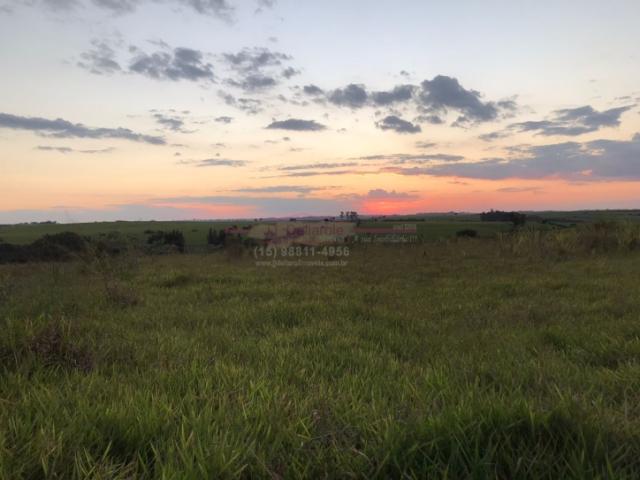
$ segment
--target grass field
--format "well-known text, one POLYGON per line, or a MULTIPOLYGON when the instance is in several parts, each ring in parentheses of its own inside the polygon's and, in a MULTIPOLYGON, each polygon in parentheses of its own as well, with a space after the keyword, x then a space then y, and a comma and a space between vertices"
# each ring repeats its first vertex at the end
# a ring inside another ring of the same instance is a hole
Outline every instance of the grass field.
MULTIPOLYGON (((210 228, 218 230, 233 225, 247 225, 252 222, 206 222, 202 221, 184 222, 101 222, 69 225, 65 224, 28 224, 5 226, 0 226, 0 241, 16 244, 25 244, 30 243, 46 234, 53 234, 71 230, 79 234, 94 237, 104 233, 117 232, 132 237, 143 244, 147 235, 143 232, 161 230, 167 231, 176 229, 183 232, 188 250, 195 251, 201 251, 206 245, 207 233, 210 228)), ((419 233, 424 240, 435 240, 455 237, 456 232, 465 229, 475 229, 480 237, 490 237, 499 232, 505 232, 511 229, 511 222, 481 222, 477 220, 470 220, 438 219, 434 220, 415 222, 419 233)), ((364 221, 361 226, 373 226, 382 227, 395 224, 392 222, 378 222, 364 221)))
POLYGON ((257 268, 252 257, 225 253, 118 257, 103 262, 84 261, 0 266, 0 478, 567 478, 639 478, 640 472, 640 251, 578 251, 569 233, 551 249, 536 236, 464 239, 405 246, 354 246, 344 268, 257 268))

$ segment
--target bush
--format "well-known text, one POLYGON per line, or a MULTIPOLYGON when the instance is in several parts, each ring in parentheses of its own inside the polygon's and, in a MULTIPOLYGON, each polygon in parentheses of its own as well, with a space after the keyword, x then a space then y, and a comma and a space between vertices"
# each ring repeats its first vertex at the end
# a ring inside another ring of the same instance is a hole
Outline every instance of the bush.
POLYGON ((118 255, 130 253, 136 249, 136 238, 120 233, 122 232, 113 231, 105 234, 101 234, 93 243, 96 255, 118 255))
POLYGON ((457 231, 456 234, 457 237, 466 237, 473 238, 477 237, 477 231, 472 229, 462 229, 464 230, 457 231))
POLYGON ((29 245, 16 245, 5 243, 0 244, 0 263, 23 263, 33 261, 67 261, 87 251, 88 239, 73 232, 63 232, 58 234, 46 235, 35 241, 29 245))
POLYGON ((207 235, 207 244, 214 246, 224 246, 225 243, 226 233, 223 229, 218 231, 214 230, 215 229, 209 228, 207 235))
POLYGON ((183 233, 178 230, 166 231, 158 231, 154 232, 148 237, 147 242, 150 248, 148 249, 149 253, 169 253, 173 250, 176 250, 181 253, 184 253, 185 249, 185 241, 183 233))

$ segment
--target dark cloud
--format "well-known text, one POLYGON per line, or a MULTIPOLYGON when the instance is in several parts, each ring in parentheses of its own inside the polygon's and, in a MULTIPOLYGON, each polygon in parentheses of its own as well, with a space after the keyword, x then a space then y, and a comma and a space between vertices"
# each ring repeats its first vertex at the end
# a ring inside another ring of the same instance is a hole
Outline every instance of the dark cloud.
POLYGON ((0 4, 0 14, 10 15, 11 14, 14 12, 14 7, 10 5, 2 4, 0 4))
POLYGON ((246 48, 236 53, 227 53, 223 54, 223 58, 227 61, 229 65, 236 69, 246 71, 253 72, 269 66, 277 66, 282 65, 283 61, 287 61, 292 59, 292 57, 283 53, 272 51, 266 48, 255 47, 253 48, 246 48))
POLYGON ((92 3, 100 7, 114 12, 120 14, 129 13, 135 10, 135 9, 141 2, 141 0, 93 0, 92 3))
POLYGON ((233 118, 229 116, 219 116, 214 119, 215 122, 227 124, 231 123, 233 120, 233 118))
POLYGON ((528 131, 532 131, 539 135, 548 136, 556 135, 563 136, 576 136, 587 133, 593 132, 605 127, 616 127, 620 125, 620 115, 634 107, 632 106, 626 106, 613 108, 603 111, 598 111, 589 105, 576 108, 557 110, 551 120, 531 121, 521 122, 510 125, 510 129, 522 132, 528 131))
MULTIPOLYGON (((70 10, 80 7, 86 7, 90 5, 95 5, 111 13, 122 15, 130 13, 134 11, 139 7, 145 4, 152 4, 155 0, 40 0, 36 0, 30 3, 35 6, 40 5, 59 11, 70 10)), ((217 17, 226 20, 232 20, 235 10, 226 0, 159 0, 159 3, 186 8, 199 14, 217 17)))
POLYGON ((300 71, 292 67, 286 67, 282 72, 282 76, 287 79, 288 79, 296 75, 300 74, 300 71))
POLYGON ((315 85, 311 84, 310 85, 306 85, 302 88, 305 94, 313 96, 322 95, 324 92, 321 88, 315 85))
POLYGON ((211 64, 203 62, 204 55, 203 52, 187 48, 176 48, 172 51, 159 51, 151 54, 141 53, 135 57, 129 67, 130 72, 138 73, 154 79, 176 81, 181 80, 198 81, 202 80, 213 81, 214 76, 211 64))
MULTIPOLYGON (((51 9, 55 11, 59 11, 70 10, 80 5, 82 3, 78 0, 41 0, 40 3, 46 7, 51 9)), ((31 2, 31 5, 37 5, 37 2, 31 2)))
POLYGON ((527 179, 558 178, 586 181, 621 180, 640 180, 640 134, 636 134, 630 141, 608 140, 598 140, 584 143, 572 142, 535 146, 523 147, 518 150, 522 153, 510 158, 491 158, 476 162, 467 162, 408 168, 386 167, 384 171, 405 175, 423 175, 450 176, 485 179, 523 178, 527 179))
POLYGON ((232 79, 228 80, 228 83, 233 86, 240 87, 246 91, 251 92, 270 88, 275 86, 277 83, 276 79, 270 76, 259 74, 252 74, 248 75, 240 80, 234 80, 232 79))
POLYGON ((435 125, 439 125, 444 123, 445 121, 443 118, 436 114, 423 114, 418 116, 414 119, 414 120, 418 122, 429 123, 435 125))
POLYGON ((120 127, 116 128, 95 128, 87 127, 81 124, 75 124, 60 118, 52 120, 36 117, 23 117, 4 113, 0 113, 0 128, 4 128, 33 131, 42 135, 59 138, 108 138, 121 139, 158 145, 162 145, 166 143, 163 137, 140 134, 132 131, 129 129, 120 127))
POLYGON ((272 129, 278 129, 298 131, 316 131, 325 130, 327 127, 313 120, 307 120, 297 119, 291 118, 293 119, 289 119, 281 121, 274 121, 265 128, 272 129))
POLYGON ((504 131, 496 131, 483 134, 479 135, 479 137, 478 138, 484 141, 490 142, 499 139, 504 138, 509 136, 511 134, 507 131, 502 130, 504 131))
POLYGON ((287 79, 299 73, 295 68, 289 66, 283 69, 279 68, 285 63, 291 60, 291 56, 280 52, 272 51, 263 47, 256 47, 252 48, 246 48, 236 53, 226 53, 221 56, 225 62, 236 74, 237 78, 228 80, 227 83, 243 89, 247 91, 251 91, 267 89, 275 86, 278 82, 278 78, 283 78, 287 79))
POLYGON ((389 115, 382 120, 375 123, 377 127, 383 130, 392 130, 398 133, 405 134, 413 134, 421 132, 421 126, 413 124, 394 115, 389 115))
POLYGON ((437 146, 437 143, 424 141, 417 141, 415 144, 416 148, 421 149, 429 149, 434 147, 437 146))
POLYGON ((481 94, 474 90, 465 89, 456 78, 439 75, 430 80, 424 80, 421 84, 421 89, 419 93, 419 101, 426 112, 445 113, 450 110, 459 112, 461 114, 455 124, 459 125, 470 123, 491 121, 497 119, 503 110, 512 111, 516 106, 514 101, 510 100, 497 103, 493 102, 485 102, 481 100, 481 94))
POLYGON ((63 147, 51 146, 37 146, 35 150, 46 151, 53 151, 64 154, 73 153, 96 154, 112 152, 115 149, 111 147, 99 149, 86 149, 80 150, 69 147, 61 146, 63 147))
POLYGON ((411 100, 413 95, 417 88, 415 85, 399 85, 388 91, 377 91, 372 93, 371 96, 373 103, 379 106, 385 106, 401 102, 405 102, 411 100))
POLYGON ((272 8, 276 5, 277 1, 278 0, 257 0, 256 3, 261 7, 272 8))
POLYGON ((95 74, 110 74, 122 71, 122 69, 115 57, 115 52, 113 48, 104 41, 93 40, 92 42, 93 48, 80 54, 80 59, 77 63, 78 66, 87 70, 95 74))
POLYGON ((174 116, 170 116, 160 113, 154 113, 153 116, 158 124, 170 130, 178 132, 187 133, 183 128, 184 126, 184 120, 178 117, 174 116))
POLYGON ((328 96, 329 102, 339 106, 344 106, 352 108, 360 108, 364 106, 368 99, 368 95, 363 85, 351 84, 344 88, 333 90, 328 96))
POLYGON ((201 14, 209 15, 218 17, 228 19, 233 15, 234 9, 226 0, 177 0, 181 3, 192 8, 192 9, 201 14))

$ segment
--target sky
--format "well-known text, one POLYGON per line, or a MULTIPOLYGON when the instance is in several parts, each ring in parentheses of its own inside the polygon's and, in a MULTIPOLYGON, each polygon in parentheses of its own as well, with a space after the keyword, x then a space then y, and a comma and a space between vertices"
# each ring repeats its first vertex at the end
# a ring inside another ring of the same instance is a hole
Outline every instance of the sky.
POLYGON ((636 0, 484 0, 431 1, 403 0, 0 0, 0 224, 39 221, 78 222, 118 220, 167 220, 283 217, 309 215, 332 216, 348 209, 371 215, 431 212, 503 210, 566 210, 640 207, 640 3, 636 0))

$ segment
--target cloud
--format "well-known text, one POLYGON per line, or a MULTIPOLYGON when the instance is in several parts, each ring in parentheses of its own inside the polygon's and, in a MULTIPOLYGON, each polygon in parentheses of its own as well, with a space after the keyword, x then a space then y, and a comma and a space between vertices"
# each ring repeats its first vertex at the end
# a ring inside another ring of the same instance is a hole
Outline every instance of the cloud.
POLYGON ((226 0, 180 0, 178 2, 190 7, 198 13, 228 19, 233 15, 234 9, 226 0))
POLYGON ((308 95, 315 96, 316 96, 324 94, 324 91, 319 87, 315 85, 311 84, 303 86, 303 92, 308 95))
POLYGON ((284 174, 278 176, 283 177, 301 177, 324 176, 330 176, 353 175, 351 174, 361 175, 376 172, 367 172, 355 170, 329 170, 319 169, 321 170, 300 171, 296 171, 284 174))
POLYGON ((314 191, 323 190, 327 189, 324 187, 300 186, 284 185, 277 185, 273 186, 259 187, 245 188, 241 188, 232 190, 233 192, 244 193, 287 193, 308 194, 314 191))
POLYGON ((87 127, 82 124, 75 124, 60 118, 52 120, 36 117, 23 117, 4 113, 0 113, 0 128, 34 131, 41 135, 59 138, 107 138, 120 139, 157 145, 163 145, 166 143, 163 137, 140 134, 132 131, 129 129, 120 127, 116 128, 95 128, 87 127))
POLYGON ((372 93, 371 96, 373 103, 379 106, 386 106, 394 103, 410 101, 417 87, 413 85, 399 85, 388 91, 377 91, 372 93))
POLYGON ((69 147, 61 146, 63 147, 49 146, 37 146, 35 150, 46 151, 53 151, 64 154, 73 153, 96 154, 104 153, 108 153, 114 151, 114 147, 110 147, 99 149, 86 149, 80 150, 69 147))
POLYGON ((329 102, 339 106, 346 106, 352 108, 360 108, 364 106, 368 100, 368 96, 364 86, 356 84, 351 84, 344 88, 333 90, 328 96, 329 102))
POLYGON ((271 8, 272 8, 276 5, 277 1, 278 0, 257 0, 258 5, 262 7, 271 8))
POLYGON ((506 158, 490 158, 475 162, 466 162, 409 168, 387 167, 383 171, 405 175, 420 175, 451 176, 492 180, 512 178, 534 179, 557 178, 586 181, 627 180, 640 180, 640 134, 636 134, 632 139, 627 141, 613 140, 597 140, 584 143, 572 142, 523 147, 519 149, 517 156, 506 158))
POLYGON ((504 131, 495 131, 479 135, 479 137, 478 138, 484 141, 491 142, 491 141, 507 137, 511 134, 507 131, 503 130, 504 131))
POLYGON ((151 54, 143 53, 139 53, 132 61, 129 67, 130 72, 137 73, 155 79, 177 81, 181 80, 196 81, 214 81, 214 75, 211 64, 203 62, 204 55, 203 52, 188 48, 176 48, 172 51, 159 51, 151 54))
POLYGON ((287 79, 291 78, 296 75, 300 74, 300 71, 292 67, 286 67, 282 72, 282 76, 287 79))
MULTIPOLYGON (((31 5, 36 6, 42 5, 53 10, 64 11, 68 11, 91 5, 95 5, 111 13, 118 15, 128 14, 133 12, 142 5, 153 3, 153 0, 38 0, 30 2, 31 5)), ((225 0, 160 0, 159 3, 186 8, 199 14, 215 17, 229 21, 234 17, 235 9, 225 0)))
POLYGON ((358 160, 363 160, 372 161, 382 160, 391 164, 419 163, 417 164, 426 163, 430 163, 438 161, 443 162, 456 162, 464 160, 465 156, 441 153, 425 154, 408 154, 401 153, 397 154, 380 154, 357 157, 358 160))
POLYGON ((361 199, 380 200, 394 201, 395 200, 408 200, 420 198, 417 195, 404 192, 397 192, 394 190, 388 191, 384 189, 374 189, 370 191, 365 195, 357 196, 361 199))
POLYGON ((325 130, 327 127, 313 120, 306 120, 291 118, 293 119, 282 120, 284 121, 275 121, 270 124, 265 128, 270 129, 279 129, 297 131, 318 131, 325 130))
POLYGON ((292 67, 280 68, 284 63, 291 60, 292 56, 279 52, 273 51, 263 47, 255 47, 253 48, 245 48, 236 53, 226 53, 222 54, 222 59, 236 74, 237 78, 227 80, 228 84, 250 91, 262 90, 271 88, 278 84, 278 79, 283 78, 288 79, 300 72, 292 67))
POLYGON ((414 120, 415 121, 433 124, 433 125, 437 125, 444 124, 445 120, 440 116, 436 114, 422 114, 417 116, 414 120))
POLYGON ((323 163, 305 164, 287 165, 278 167, 278 170, 285 171, 301 170, 320 169, 325 169, 340 168, 356 166, 359 164, 355 162, 342 162, 340 163, 323 163))
POLYGON ((509 126, 510 129, 522 132, 532 131, 539 135, 548 136, 556 135, 561 136, 576 136, 587 133, 593 132, 605 127, 616 127, 620 125, 620 115, 634 107, 634 105, 613 108, 603 111, 597 111, 591 106, 587 105, 577 108, 556 110, 553 117, 549 120, 531 121, 516 123, 509 126))
POLYGON ((504 187, 502 188, 496 189, 497 192, 504 193, 527 193, 529 192, 534 193, 538 193, 544 190, 540 187, 504 187))
POLYGON ((92 40, 93 48, 80 54, 80 59, 77 63, 78 66, 89 71, 91 73, 100 75, 121 72, 122 68, 115 58, 115 52, 113 48, 104 41, 92 40))
POLYGON ((270 88, 276 85, 277 83, 276 79, 270 76, 266 76, 261 74, 254 74, 246 76, 239 81, 235 80, 228 80, 228 83, 233 86, 240 87, 246 91, 254 91, 266 89, 270 88))
POLYGON ((223 91, 218 91, 218 96, 223 99, 226 104, 232 106, 241 110, 249 114, 257 114, 263 110, 262 103, 260 100, 251 98, 237 97, 223 91))
POLYGON ((239 70, 252 72, 268 66, 277 66, 281 65, 283 61, 289 61, 292 57, 283 53, 275 52, 263 47, 255 47, 253 48, 246 48, 236 53, 227 53, 223 54, 223 58, 233 67, 239 70))
POLYGON ((417 141, 415 144, 416 148, 421 149, 429 149, 434 147, 437 146, 437 143, 433 142, 421 141, 417 141))
POLYGON ((14 7, 11 5, 4 4, 0 4, 0 14, 9 15, 13 14, 14 10, 14 7))
POLYGON ((223 158, 207 158, 209 159, 197 160, 182 160, 177 163, 184 165, 192 165, 198 167, 242 167, 246 166, 249 162, 242 160, 235 160, 223 158))
POLYGON ((158 124, 170 130, 177 132, 186 133, 190 132, 183 129, 184 124, 184 120, 178 117, 174 116, 170 116, 160 113, 154 113, 153 116, 158 124))
POLYGON ((215 122, 227 124, 231 123, 233 120, 233 118, 229 116, 219 116, 214 119, 215 122))
POLYGON ((381 121, 375 123, 377 127, 382 130, 392 130, 398 133, 405 134, 413 134, 421 132, 421 126, 413 124, 394 115, 390 115, 386 117, 381 121))
POLYGON ((140 0, 93 0, 92 3, 100 7, 111 11, 118 14, 123 14, 133 12, 141 2, 140 0))
POLYGON ((504 111, 511 111, 517 107, 513 99, 500 102, 483 102, 480 93, 474 90, 465 89, 456 78, 442 75, 438 75, 431 80, 425 80, 421 83, 421 87, 418 96, 420 104, 426 112, 445 113, 451 110, 456 111, 461 114, 456 121, 457 125, 494 120, 498 118, 500 113, 504 111))

